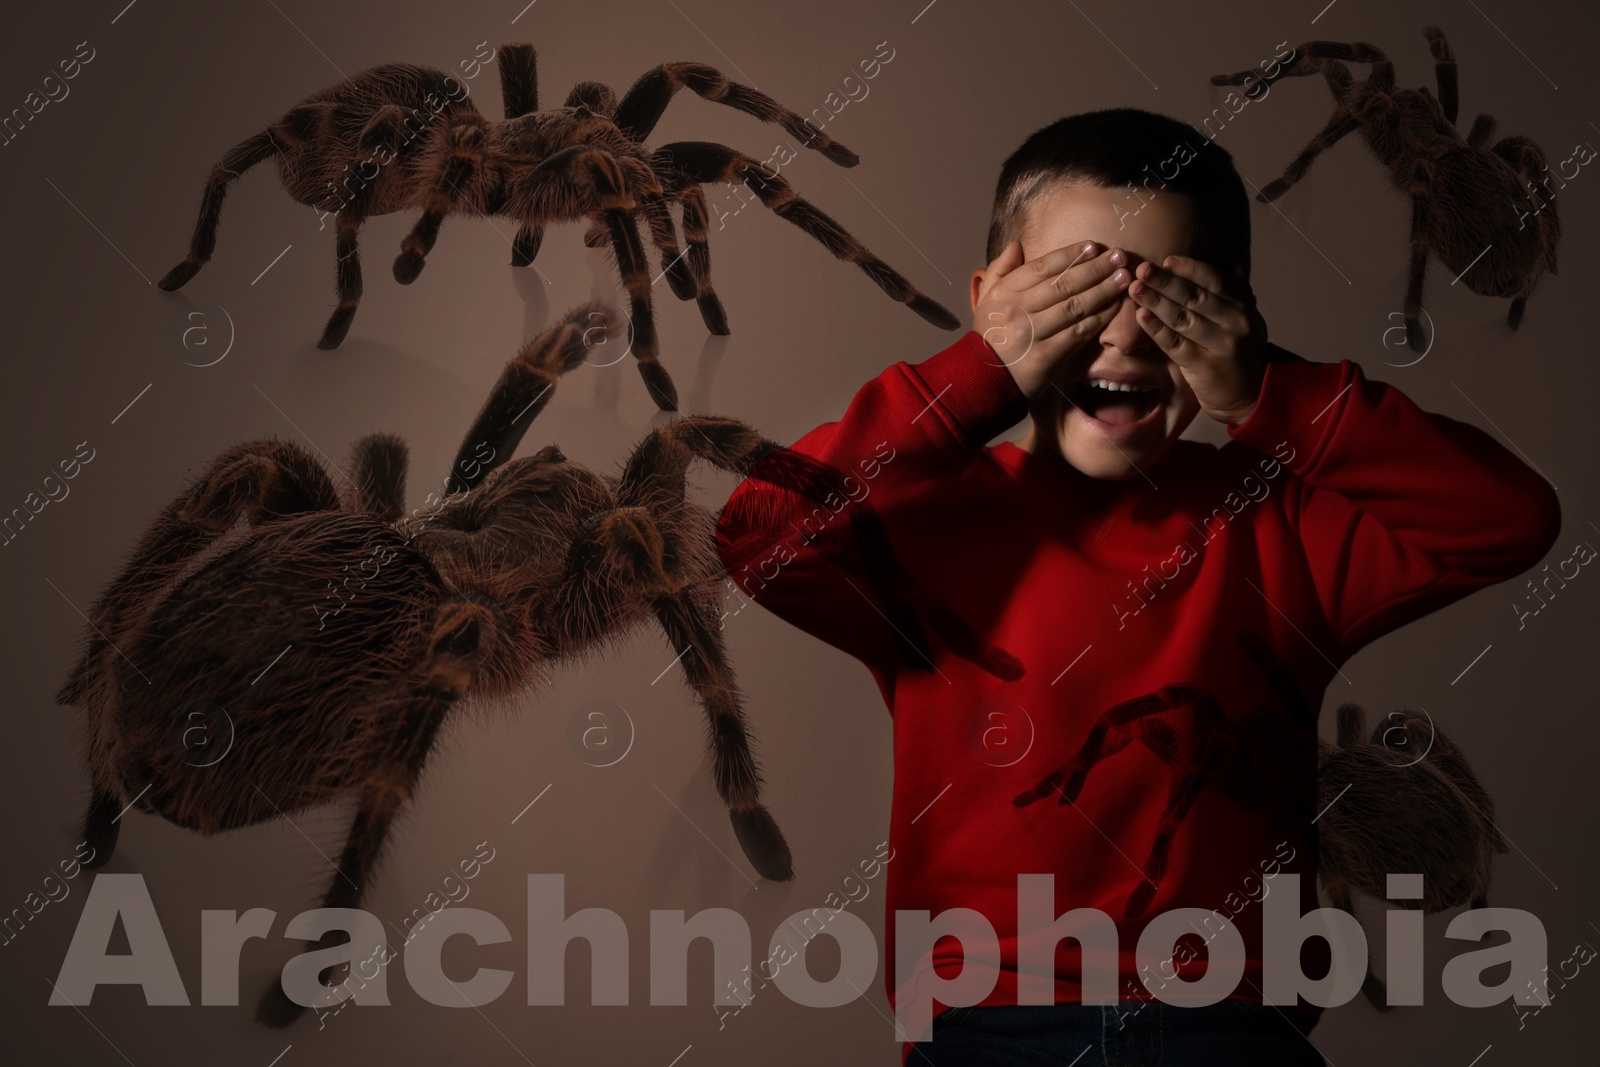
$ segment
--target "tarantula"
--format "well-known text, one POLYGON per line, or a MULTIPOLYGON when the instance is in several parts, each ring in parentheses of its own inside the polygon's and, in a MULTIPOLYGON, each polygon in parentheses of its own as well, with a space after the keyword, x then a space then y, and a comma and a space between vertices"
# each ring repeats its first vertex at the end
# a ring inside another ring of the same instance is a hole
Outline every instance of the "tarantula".
POLYGON ((887 293, 942 329, 958 328, 956 316, 917 289, 762 163, 727 146, 708 142, 675 142, 650 152, 644 145, 673 95, 681 88, 776 124, 837 164, 854 167, 859 157, 768 96, 698 62, 665 62, 641 76, 620 100, 605 84, 586 81, 574 86, 562 107, 539 111, 534 47, 515 43, 498 51, 505 119, 495 122, 478 112, 460 81, 440 69, 404 63, 379 65, 310 95, 261 132, 239 143, 214 166, 206 185, 188 256, 157 283, 169 292, 187 283, 213 254, 221 206, 230 184, 251 166, 275 157, 283 185, 298 202, 337 213, 336 261, 339 304, 327 322, 318 347, 336 348, 349 330, 363 289, 357 239, 366 217, 404 210, 422 210, 394 265, 394 277, 404 285, 416 280, 447 213, 510 217, 520 226, 513 242, 512 265, 532 265, 546 226, 583 217, 594 219, 584 239, 593 247, 610 241, 620 276, 630 298, 634 355, 653 399, 663 410, 676 410, 676 392, 658 366, 649 270, 635 219, 645 219, 671 289, 681 299, 696 299, 706 326, 714 335, 729 333, 725 313, 711 286, 704 183, 743 181, 765 205, 824 244, 836 257, 856 264, 887 293), (687 252, 680 252, 668 205, 680 204, 687 252))
POLYGON ((1262 705, 1230 724, 1215 695, 1190 683, 1171 683, 1153 692, 1118 703, 1099 716, 1075 757, 1012 800, 1019 809, 1056 793, 1061 805, 1075 802, 1092 767, 1138 740, 1173 769, 1168 800, 1138 884, 1126 903, 1123 916, 1133 921, 1145 913, 1166 871, 1170 842, 1204 787, 1211 786, 1254 811, 1301 807, 1309 820, 1313 786, 1310 762, 1300 763, 1291 754, 1314 741, 1314 718, 1291 671, 1257 633, 1240 629, 1235 640, 1266 677, 1283 709, 1262 705), (1154 716, 1186 707, 1193 710, 1193 729, 1186 735, 1154 716))
MULTIPOLYGON (((792 879, 789 845, 760 799, 761 781, 718 623, 725 579, 715 547, 716 515, 686 498, 688 465, 698 459, 820 500, 834 495, 840 472, 766 439, 736 420, 699 415, 670 421, 634 447, 619 476, 604 476, 568 460, 554 444, 517 460, 511 456, 561 374, 582 364, 588 349, 626 331, 621 314, 589 303, 528 344, 504 371, 458 452, 442 503, 428 513, 403 516, 408 451, 400 438, 378 433, 359 439, 340 487, 311 453, 290 441, 255 440, 229 448, 165 508, 93 608, 84 651, 56 699, 87 711, 87 761, 93 788, 83 827, 99 867, 112 855, 124 803, 204 834, 240 828, 355 793, 359 804, 323 907, 358 907, 396 813, 413 791, 447 715, 458 701, 508 700, 549 675, 560 662, 620 639, 648 616, 664 629, 709 720, 715 782, 744 853, 764 878, 792 879), (206 729, 233 731, 227 758, 195 760, 206 729)), ((1010 679, 1022 673, 1015 659, 993 647, 899 567, 874 512, 858 503, 848 511, 857 547, 841 538, 816 542, 826 557, 868 575, 896 624, 908 670, 930 669, 920 617, 956 650, 1010 679)), ((257 1016, 284 1025, 303 1009, 274 984, 257 1016)))
POLYGON ((1253 77, 1268 85, 1282 77, 1324 74, 1337 103, 1333 115, 1283 173, 1258 193, 1260 202, 1272 202, 1303 178, 1318 155, 1358 128, 1395 186, 1412 198, 1411 254, 1404 312, 1407 340, 1413 351, 1427 347, 1420 319, 1424 275, 1431 250, 1478 295, 1512 298, 1507 321, 1512 330, 1519 326, 1527 299, 1546 270, 1557 274, 1557 247, 1561 234, 1554 194, 1545 183, 1546 199, 1535 202, 1527 196, 1545 168, 1545 153, 1527 136, 1507 136, 1490 146, 1496 122, 1487 112, 1478 114, 1464 143, 1455 125, 1458 105, 1456 60, 1439 26, 1424 28, 1435 63, 1438 99, 1425 88, 1396 89, 1393 63, 1373 44, 1318 41, 1301 44, 1292 59, 1268 76, 1251 70, 1212 76, 1215 85, 1241 85, 1253 77), (1372 64, 1367 81, 1355 82, 1345 62, 1372 64), (1524 199, 1537 204, 1532 213, 1518 209, 1524 199))
MULTIPOLYGON (((1420 872, 1425 876, 1422 899, 1395 899, 1396 906, 1433 913, 1468 903, 1474 908, 1486 907, 1494 854, 1507 852, 1507 844, 1494 824, 1494 804, 1460 750, 1430 718, 1408 711, 1394 711, 1367 737, 1362 707, 1344 703, 1337 711, 1337 745, 1319 742, 1319 875, 1335 906, 1354 915, 1351 896, 1354 889, 1387 900, 1389 873, 1420 872)), ((1380 1010, 1390 1009, 1382 982, 1369 971, 1362 986, 1367 999, 1380 1010)))

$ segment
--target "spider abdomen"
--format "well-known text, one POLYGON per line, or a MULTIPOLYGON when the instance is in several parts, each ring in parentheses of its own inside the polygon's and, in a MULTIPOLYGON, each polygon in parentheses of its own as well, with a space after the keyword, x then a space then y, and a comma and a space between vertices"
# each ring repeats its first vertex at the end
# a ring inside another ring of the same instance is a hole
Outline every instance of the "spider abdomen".
POLYGON ((451 123, 477 118, 487 127, 460 81, 436 68, 410 64, 386 64, 363 72, 307 97, 271 128, 279 150, 276 160, 285 189, 299 202, 335 214, 359 197, 367 214, 384 214, 412 206, 429 168, 430 147, 451 123))
POLYGON ((1479 296, 1510 297, 1519 292, 1532 272, 1537 272, 1546 253, 1546 243, 1539 226, 1532 224, 1537 205, 1522 179, 1503 158, 1485 149, 1462 146, 1442 156, 1429 193, 1435 207, 1430 213, 1429 244, 1455 277, 1479 296), (1470 215, 1470 225, 1464 224, 1462 211, 1478 204, 1484 209, 1470 215))
POLYGON ((1387 878, 1390 873, 1427 872, 1422 900, 1395 900, 1397 906, 1437 911, 1467 903, 1482 890, 1475 875, 1479 857, 1480 826, 1453 784, 1426 761, 1408 765, 1377 748, 1338 751, 1325 761, 1319 772, 1319 806, 1327 809, 1318 821, 1322 876, 1383 899, 1388 896, 1387 878), (1396 811, 1406 811, 1406 818, 1395 818, 1396 811))
POLYGON ((122 786, 130 798, 149 787, 140 805, 182 826, 209 833, 263 821, 333 798, 363 782, 392 756, 385 741, 406 713, 409 667, 422 657, 425 631, 444 592, 433 567, 387 524, 346 512, 319 512, 272 522, 246 534, 234 548, 187 576, 148 616, 117 675, 119 696, 105 709, 119 743, 113 752, 122 786))

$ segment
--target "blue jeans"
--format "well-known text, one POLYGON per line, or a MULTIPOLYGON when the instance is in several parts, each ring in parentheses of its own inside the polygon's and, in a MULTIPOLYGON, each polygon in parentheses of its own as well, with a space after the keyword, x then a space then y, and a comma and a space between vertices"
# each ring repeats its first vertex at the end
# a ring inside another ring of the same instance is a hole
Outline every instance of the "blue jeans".
POLYGON ((913 1044, 907 1067, 1168 1067, 1324 1067, 1325 1061, 1300 1028, 1276 1007, 1226 998, 1213 1005, 1180 1008, 1157 1000, 1120 1002, 1117 1006, 1076 1004, 971 1006, 946 1009, 933 1019, 931 1040, 913 1044))

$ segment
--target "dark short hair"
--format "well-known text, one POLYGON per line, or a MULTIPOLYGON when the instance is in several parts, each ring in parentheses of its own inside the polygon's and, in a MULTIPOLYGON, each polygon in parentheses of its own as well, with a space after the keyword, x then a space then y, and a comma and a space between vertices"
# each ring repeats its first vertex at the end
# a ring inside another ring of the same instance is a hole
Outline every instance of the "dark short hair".
POLYGON ((1186 195, 1196 203, 1199 227, 1195 246, 1209 262, 1234 266, 1248 282, 1250 270, 1250 202, 1229 153, 1189 124, 1142 109, 1116 108, 1087 112, 1063 118, 1033 133, 1004 163, 997 184, 985 261, 993 261, 1010 241, 1020 239, 1028 206, 1048 191, 1075 180, 1113 188, 1130 185, 1158 196, 1163 191, 1186 195))

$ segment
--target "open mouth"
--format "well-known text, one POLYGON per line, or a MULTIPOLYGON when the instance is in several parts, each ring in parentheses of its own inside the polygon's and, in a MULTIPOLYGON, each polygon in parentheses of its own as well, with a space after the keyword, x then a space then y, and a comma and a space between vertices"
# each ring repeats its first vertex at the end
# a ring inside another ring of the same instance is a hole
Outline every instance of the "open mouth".
POLYGON ((1068 390, 1069 397, 1086 415, 1109 426, 1130 426, 1143 421, 1152 415, 1160 405, 1161 394, 1159 389, 1112 382, 1102 379, 1091 378, 1074 384, 1068 390))

